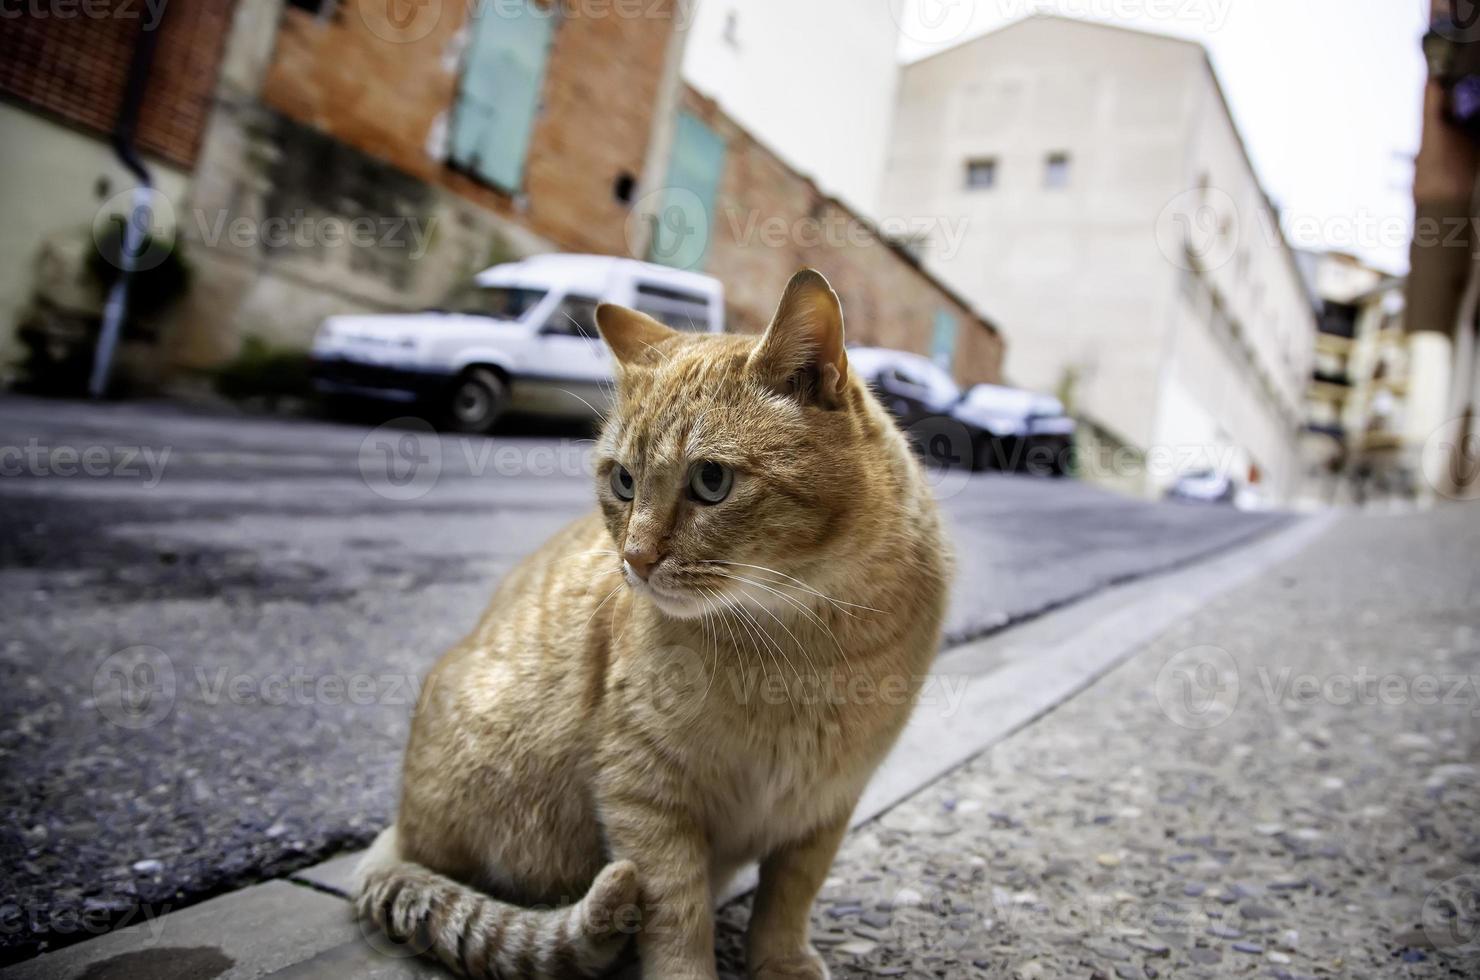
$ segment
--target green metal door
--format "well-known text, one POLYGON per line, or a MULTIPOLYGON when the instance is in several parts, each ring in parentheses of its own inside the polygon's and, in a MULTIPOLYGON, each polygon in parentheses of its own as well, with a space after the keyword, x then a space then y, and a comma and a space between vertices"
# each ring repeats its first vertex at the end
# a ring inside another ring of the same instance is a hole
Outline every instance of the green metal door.
POLYGON ((501 189, 516 193, 520 188, 554 28, 554 14, 527 0, 523 3, 477 4, 453 118, 451 152, 453 162, 501 189))
POLYGON ((673 143, 663 201, 656 217, 650 252, 650 260, 678 268, 697 269, 702 265, 709 247, 714 205, 725 160, 726 147, 722 138, 696 117, 681 110, 676 117, 673 143))
POLYGON ((953 363, 956 346, 958 325, 956 317, 949 310, 937 309, 935 316, 931 352, 933 361, 945 370, 951 370, 953 363))

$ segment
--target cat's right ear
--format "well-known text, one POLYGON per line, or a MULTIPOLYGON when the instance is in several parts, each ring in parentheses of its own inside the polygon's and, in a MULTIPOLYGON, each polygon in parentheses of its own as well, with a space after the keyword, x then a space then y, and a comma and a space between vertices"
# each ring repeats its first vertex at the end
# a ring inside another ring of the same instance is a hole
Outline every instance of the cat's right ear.
POLYGON ((620 365, 627 366, 649 365, 666 356, 660 348, 669 340, 678 337, 679 333, 645 314, 616 304, 600 303, 596 310, 596 320, 600 333, 620 365))
POLYGON ((842 308, 839 299, 825 278, 815 270, 804 269, 792 277, 785 290, 772 321, 749 358, 750 369, 769 387, 833 409, 842 403, 848 379, 842 308))

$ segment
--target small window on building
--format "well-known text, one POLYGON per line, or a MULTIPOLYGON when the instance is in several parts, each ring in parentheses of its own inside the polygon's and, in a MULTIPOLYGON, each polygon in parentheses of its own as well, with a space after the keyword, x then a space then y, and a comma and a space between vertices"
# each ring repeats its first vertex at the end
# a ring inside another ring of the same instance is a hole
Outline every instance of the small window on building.
POLYGON ((629 172, 624 171, 619 173, 613 184, 613 195, 618 202, 624 205, 628 205, 632 203, 636 188, 636 178, 629 172))
POLYGON ((1069 154, 1062 152, 1056 152, 1048 155, 1046 159, 1044 185, 1049 189, 1059 189, 1067 187, 1070 183, 1071 169, 1071 160, 1069 154))
POLYGON ((972 190, 990 189, 996 186, 998 162, 995 158, 981 158, 967 161, 966 166, 965 181, 967 189, 972 190))

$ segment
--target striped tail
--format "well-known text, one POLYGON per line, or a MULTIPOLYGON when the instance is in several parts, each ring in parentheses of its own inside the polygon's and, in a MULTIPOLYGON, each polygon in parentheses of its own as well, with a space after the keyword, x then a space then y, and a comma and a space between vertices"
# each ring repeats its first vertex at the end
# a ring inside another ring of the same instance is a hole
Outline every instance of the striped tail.
POLYGON ((502 902, 419 865, 399 860, 393 852, 395 827, 383 832, 359 868, 360 885, 354 904, 356 917, 371 921, 396 943, 413 943, 418 950, 435 954, 449 969, 462 976, 506 980, 567 980, 579 977, 597 977, 609 970, 624 950, 628 936, 622 929, 624 907, 635 907, 639 897, 636 867, 629 861, 615 862, 603 869, 580 902, 563 908, 534 910, 502 902))

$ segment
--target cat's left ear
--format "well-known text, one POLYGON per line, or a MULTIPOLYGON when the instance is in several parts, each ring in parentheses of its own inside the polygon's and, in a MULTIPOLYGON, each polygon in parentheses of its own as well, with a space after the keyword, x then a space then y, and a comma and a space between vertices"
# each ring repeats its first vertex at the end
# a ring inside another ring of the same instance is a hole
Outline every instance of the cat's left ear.
POLYGON ((596 310, 596 321, 600 333, 619 364, 626 366, 652 364, 663 356, 661 348, 667 341, 680 336, 679 332, 642 313, 616 304, 600 303, 596 310))
POLYGON ((825 278, 815 270, 804 269, 792 277, 784 292, 772 321, 750 358, 747 366, 769 387, 798 397, 826 408, 836 408, 841 404, 847 381, 847 362, 844 345, 844 325, 840 301, 825 278))

